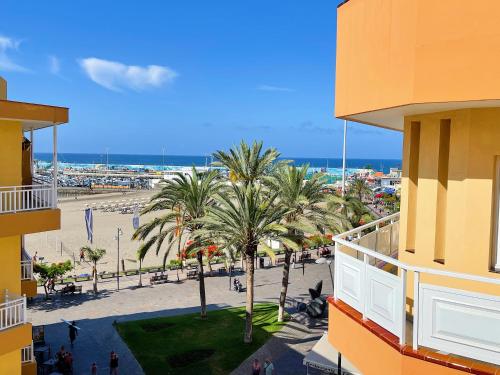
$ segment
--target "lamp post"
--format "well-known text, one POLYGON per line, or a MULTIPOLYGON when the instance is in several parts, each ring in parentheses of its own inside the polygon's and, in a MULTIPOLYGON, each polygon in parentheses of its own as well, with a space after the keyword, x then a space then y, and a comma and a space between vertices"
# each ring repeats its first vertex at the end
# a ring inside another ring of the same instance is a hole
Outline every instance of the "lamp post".
POLYGON ((120 248, 120 236, 123 235, 121 228, 117 228, 117 234, 115 237, 115 238, 117 241, 117 273, 116 277, 117 283, 117 290, 121 289, 120 288, 119 281, 119 274, 120 248))
POLYGON ((345 187, 346 181, 346 144, 347 124, 347 120, 344 120, 343 143, 343 154, 342 175, 342 197, 344 197, 346 192, 346 185, 345 187))
POLYGON ((317 264, 327 264, 329 268, 329 272, 332 286, 332 293, 334 289, 334 282, 331 269, 331 265, 332 261, 329 259, 327 259, 322 257, 315 260, 316 265, 317 264))

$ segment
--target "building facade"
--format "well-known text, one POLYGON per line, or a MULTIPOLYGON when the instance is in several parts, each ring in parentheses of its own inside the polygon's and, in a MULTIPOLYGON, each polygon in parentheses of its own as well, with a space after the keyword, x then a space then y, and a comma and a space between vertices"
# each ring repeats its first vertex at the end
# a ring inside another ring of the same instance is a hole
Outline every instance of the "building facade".
MULTIPOLYGON (((54 165, 57 165, 57 126, 68 121, 68 109, 59 107, 11 101, 7 99, 7 82, 0 77, 0 248, 2 259, 0 278, 0 374, 36 374, 36 368, 32 344, 32 328, 27 319, 26 309, 27 299, 36 296, 37 290, 36 281, 33 276, 33 262, 24 246, 24 235, 34 233, 60 229, 60 211, 57 207, 57 191, 55 182, 48 184, 33 178, 33 146, 36 130, 48 127, 53 127, 54 143, 54 165)), ((57 177, 57 166, 53 173, 57 177)))
POLYGON ((335 294, 329 301, 329 342, 363 374, 500 374, 500 81, 500 33, 500 2, 493 0, 471 2, 463 0, 349 0, 338 6, 335 116, 340 118, 403 132, 403 165, 400 213, 336 237, 335 294))

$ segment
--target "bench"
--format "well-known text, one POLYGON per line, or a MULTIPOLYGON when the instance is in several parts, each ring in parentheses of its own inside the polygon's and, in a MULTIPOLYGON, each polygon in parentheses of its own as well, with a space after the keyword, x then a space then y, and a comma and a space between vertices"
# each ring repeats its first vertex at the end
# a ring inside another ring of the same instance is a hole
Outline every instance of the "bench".
POLYGON ((325 249, 320 250, 319 255, 322 256, 327 256, 331 255, 331 250, 327 248, 323 248, 325 249))
POLYGON ((160 267, 152 267, 154 268, 151 268, 147 271, 150 273, 154 273, 163 271, 162 270, 162 268, 160 267))
POLYGON ((138 275, 139 271, 138 273, 138 270, 126 270, 125 272, 125 276, 131 276, 138 275))
POLYGON ((157 284, 164 283, 168 282, 168 274, 163 274, 165 275, 155 275, 150 278, 150 284, 152 285, 157 284))
POLYGON ((276 266, 281 265, 285 263, 285 258, 276 258, 276 263, 275 261, 276 266))
POLYGON ((82 287, 81 285, 77 285, 71 284, 73 285, 68 285, 57 291, 57 293, 60 293, 61 295, 65 295, 69 294, 73 295, 78 292, 80 295, 82 292, 82 287))
POLYGON ((116 276, 116 272, 106 272, 100 275, 100 276, 102 280, 107 279, 115 278, 116 276))
POLYGON ((196 279, 198 275, 198 271, 196 270, 192 270, 187 272, 187 278, 190 279, 196 279))
POLYGON ((311 258, 311 254, 309 253, 304 253, 299 256, 299 262, 307 260, 310 260, 311 258))

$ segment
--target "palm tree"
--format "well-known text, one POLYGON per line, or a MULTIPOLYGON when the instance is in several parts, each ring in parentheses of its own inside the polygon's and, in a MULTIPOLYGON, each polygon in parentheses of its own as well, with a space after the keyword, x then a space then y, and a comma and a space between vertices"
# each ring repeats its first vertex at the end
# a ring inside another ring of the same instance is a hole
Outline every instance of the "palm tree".
POLYGON ((279 222, 286 212, 283 208, 274 206, 277 194, 273 192, 269 192, 262 188, 262 180, 272 173, 274 169, 287 161, 276 162, 280 154, 273 148, 263 151, 262 142, 253 142, 251 147, 241 140, 239 147, 233 147, 228 153, 221 151, 214 152, 215 165, 222 166, 228 169, 231 186, 229 190, 230 194, 218 195, 217 200, 218 204, 210 208, 202 234, 207 238, 216 238, 221 244, 221 248, 228 248, 235 249, 241 253, 246 265, 246 316, 244 342, 248 343, 252 342, 252 329, 254 290, 254 259, 259 244, 265 247, 265 240, 272 238, 282 238, 281 242, 296 250, 298 245, 284 236, 289 232, 279 222))
POLYGON ((335 194, 330 194, 327 199, 327 208, 330 213, 335 213, 340 215, 348 219, 352 227, 357 227, 361 225, 361 223, 369 223, 372 219, 370 212, 363 202, 353 195, 346 195, 345 197, 341 197, 335 194))
MULTIPOLYGON (((276 149, 272 148, 266 150, 262 154, 262 142, 258 142, 254 141, 251 147, 241 140, 240 146, 230 149, 229 153, 222 151, 215 151, 214 156, 215 161, 213 164, 217 166, 222 166, 228 169, 229 173, 229 177, 232 182, 242 183, 246 185, 253 184, 271 171, 275 165, 275 162, 279 155, 276 149)), ((282 161, 282 163, 287 161, 282 161)))
POLYGON ((372 192, 367 183, 365 179, 362 179, 357 176, 355 176, 355 177, 351 184, 350 185, 350 193, 354 195, 361 201, 362 201, 364 196, 367 195, 371 194, 372 192))
POLYGON ((93 289, 94 293, 98 293, 97 284, 97 262, 106 254, 106 250, 104 249, 97 248, 93 249, 89 246, 81 247, 81 251, 83 251, 85 256, 89 262, 92 262, 93 266, 92 274, 93 276, 93 289))
MULTIPOLYGON (((338 233, 344 230, 349 226, 348 221, 341 213, 329 212, 326 208, 326 195, 324 191, 324 174, 314 174, 311 179, 305 181, 309 166, 305 165, 299 168, 292 166, 284 166, 277 168, 272 178, 266 179, 271 191, 278 191, 278 204, 288 212, 282 219, 283 225, 287 227, 289 237, 294 239, 295 243, 302 245, 307 241, 306 233, 323 233, 326 229, 330 229, 338 233)), ((290 263, 293 250, 285 246, 285 257, 278 313, 278 321, 283 321, 285 305, 289 280, 290 263)))
POLYGON ((277 192, 272 195, 262 193, 262 187, 251 184, 237 184, 233 183, 226 193, 215 196, 217 204, 210 207, 206 216, 200 220, 204 227, 196 232, 200 242, 208 239, 217 241, 221 249, 239 249, 245 254, 246 270, 246 310, 244 343, 252 343, 252 328, 254 293, 254 258, 259 245, 264 246, 267 239, 274 239, 280 241, 290 248, 295 250, 299 248, 292 240, 287 237, 288 229, 279 223, 287 212, 284 208, 276 204, 277 192))
POLYGON ((222 186, 219 172, 215 170, 199 173, 193 167, 191 175, 186 176, 178 172, 172 180, 165 181, 166 186, 157 194, 152 197, 150 205, 142 211, 141 215, 156 211, 166 211, 163 215, 155 218, 139 227, 133 235, 133 239, 146 241, 138 248, 138 258, 142 261, 151 248, 156 244, 156 255, 158 255, 164 242, 166 246, 163 259, 164 266, 172 247, 176 246, 179 257, 181 247, 189 241, 190 245, 186 247, 187 255, 195 253, 199 267, 199 287, 201 311, 201 317, 206 319, 206 300, 203 267, 203 246, 208 244, 199 242, 192 233, 202 228, 202 224, 197 220, 205 216, 207 209, 214 204, 214 195, 222 186), (157 234, 151 235, 154 230, 158 230, 157 234))

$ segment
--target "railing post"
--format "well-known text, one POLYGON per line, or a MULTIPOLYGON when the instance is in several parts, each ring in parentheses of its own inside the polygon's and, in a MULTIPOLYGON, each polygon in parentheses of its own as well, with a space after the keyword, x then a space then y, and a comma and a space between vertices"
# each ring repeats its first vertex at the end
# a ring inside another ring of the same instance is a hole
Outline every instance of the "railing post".
POLYGON ((419 277, 419 272, 415 270, 414 275, 414 288, 413 319, 413 350, 418 350, 418 338, 419 318, 419 286, 420 282, 419 277))
POLYGON ((23 297, 23 313, 22 322, 23 324, 26 323, 27 319, 27 301, 26 294, 24 294, 23 297))
POLYGON ((13 210, 15 214, 17 211, 17 195, 16 186, 14 186, 14 190, 13 197, 14 195, 13 204, 13 210))
POLYGON ((401 268, 401 274, 402 296, 402 304, 401 309, 402 307, 401 316, 402 319, 401 324, 401 331, 399 343, 400 345, 404 345, 406 341, 406 298, 407 276, 407 270, 403 268, 401 268))
POLYGON ((366 313, 366 293, 369 289, 367 283, 367 267, 369 259, 367 254, 363 253, 363 262, 364 260, 363 275, 364 284, 362 287, 364 288, 362 304, 362 318, 363 320, 367 320, 366 313))
POLYGON ((338 268, 338 256, 340 252, 339 250, 340 246, 338 242, 335 241, 335 247, 334 258, 335 260, 334 265, 334 269, 335 283, 333 293, 334 298, 337 302, 338 296, 337 298, 338 273, 339 275, 338 268))

